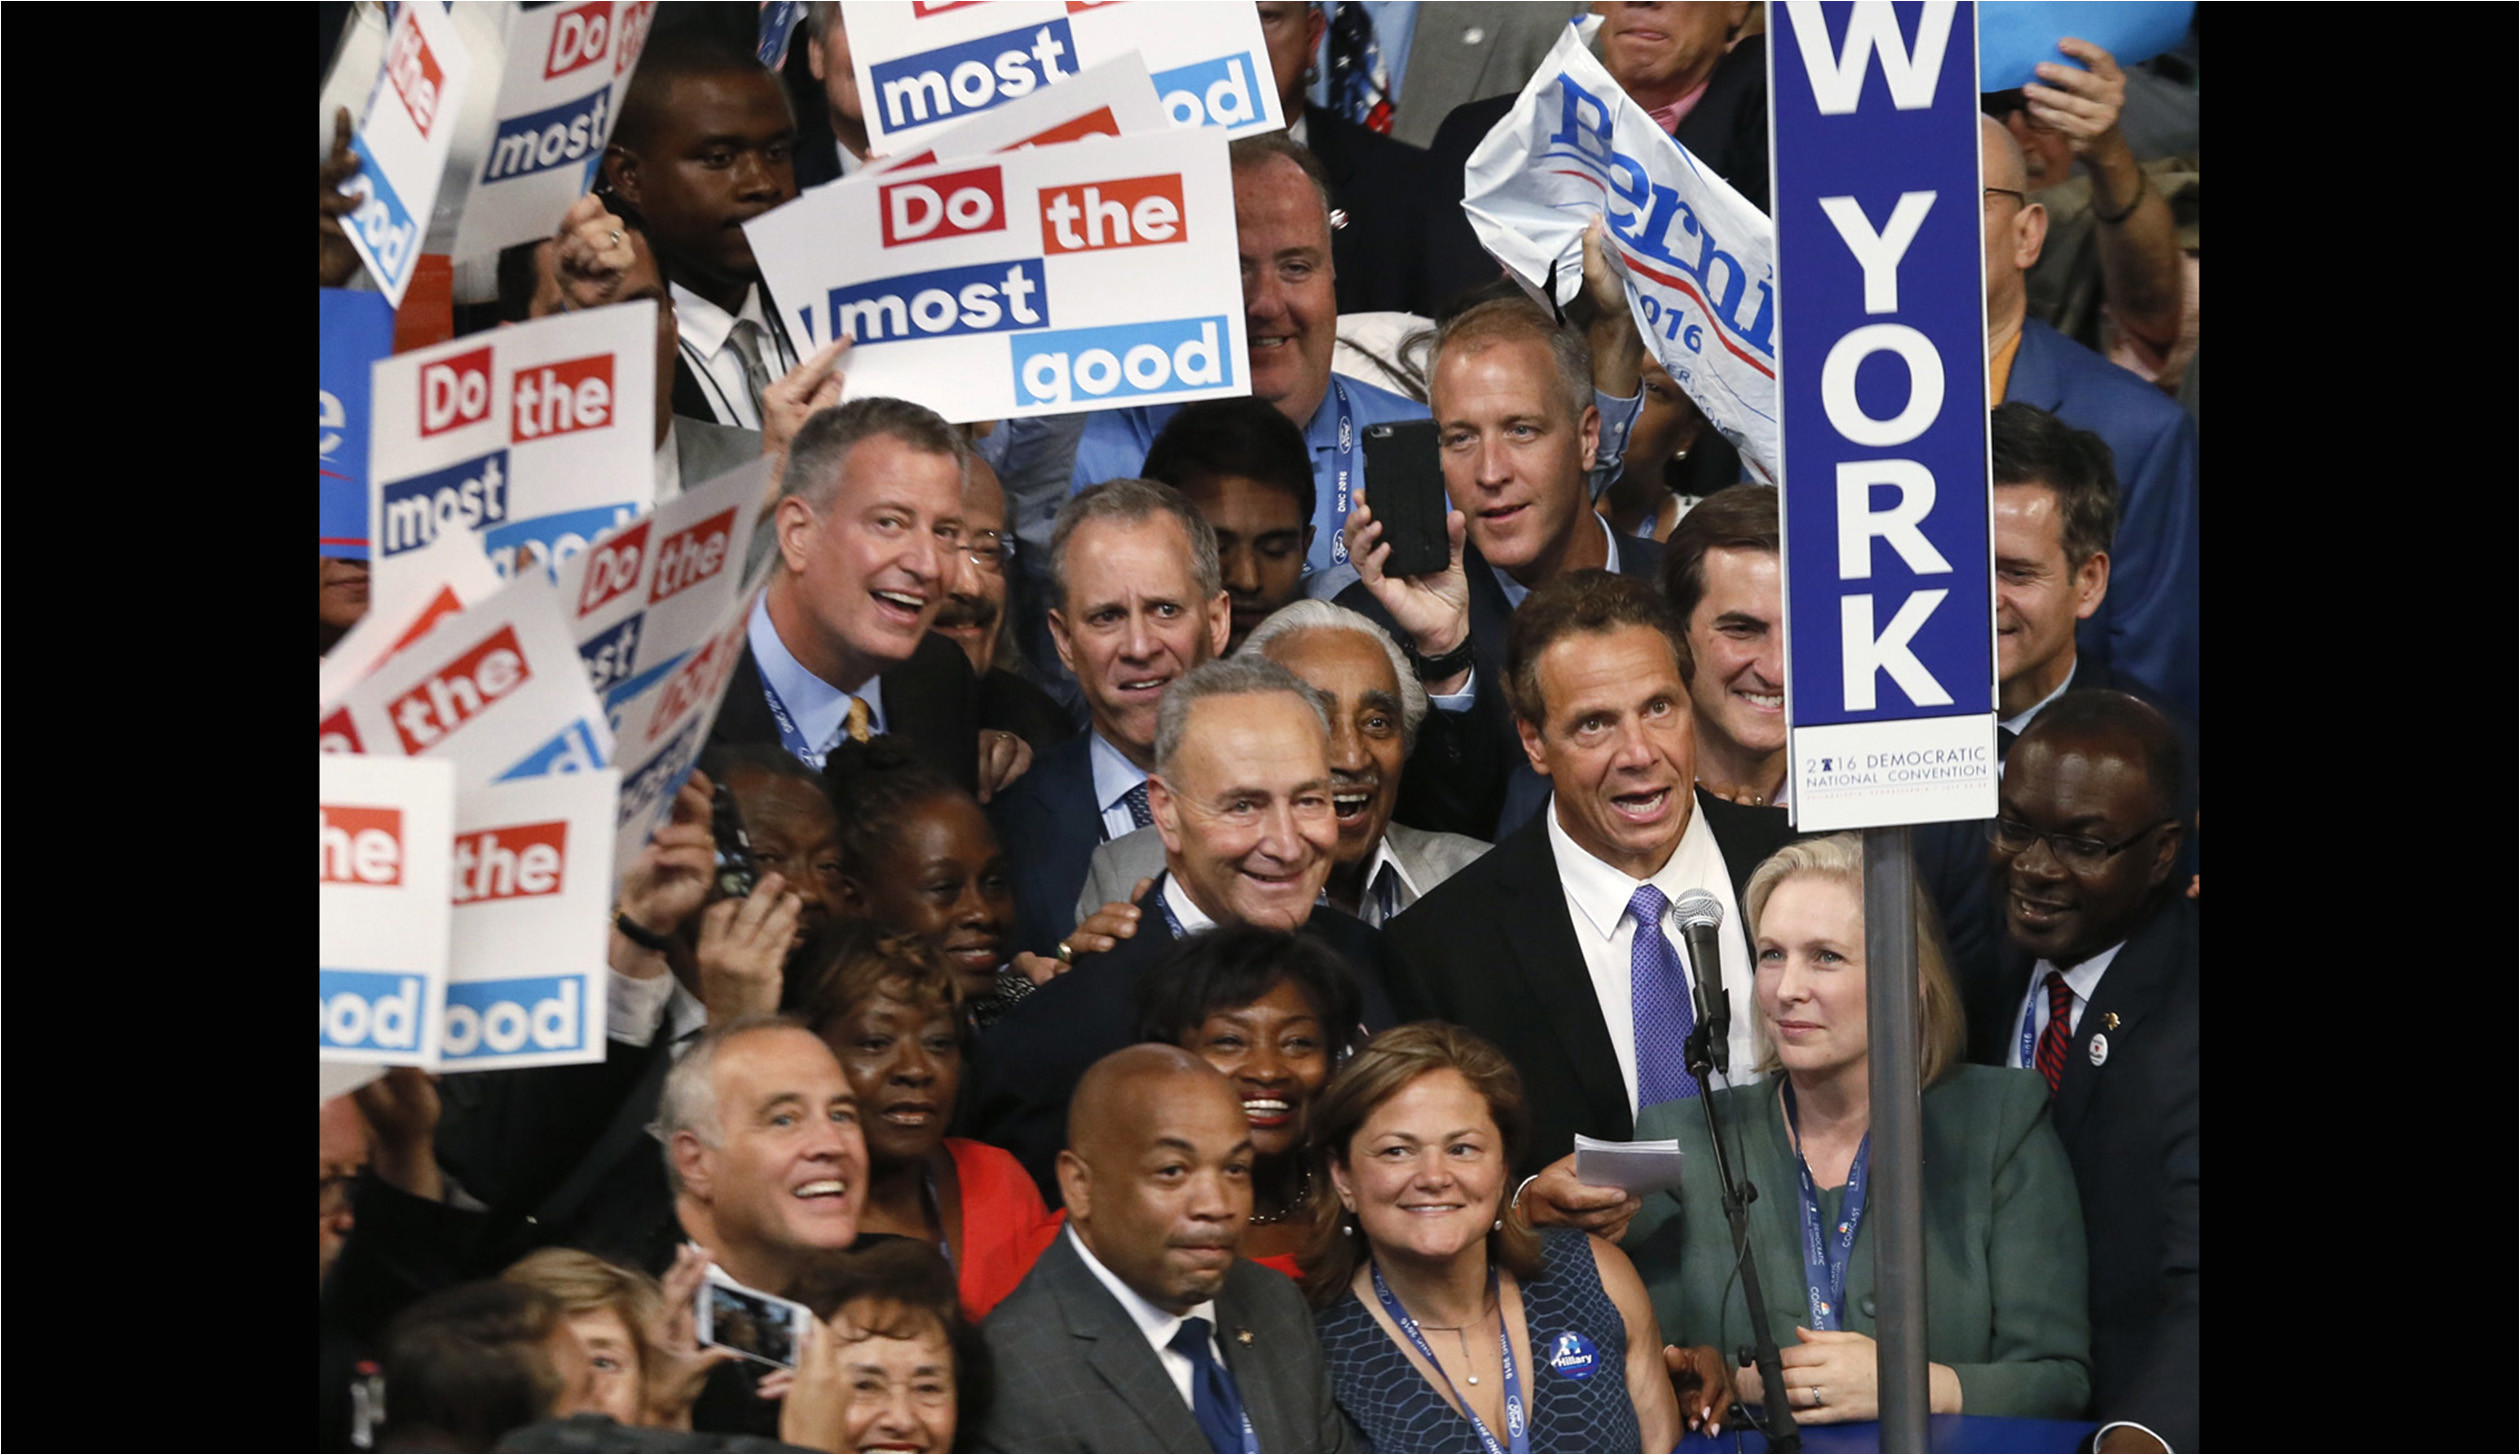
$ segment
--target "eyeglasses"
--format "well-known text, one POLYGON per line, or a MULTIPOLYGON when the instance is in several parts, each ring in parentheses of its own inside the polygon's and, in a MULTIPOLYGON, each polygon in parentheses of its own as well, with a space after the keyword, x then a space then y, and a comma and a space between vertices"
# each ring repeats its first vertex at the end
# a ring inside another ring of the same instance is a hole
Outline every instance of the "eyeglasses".
POLYGON ((2097 870, 2113 857, 2171 822, 2167 820, 2147 826, 2122 841, 2111 843, 2085 836, 2042 832, 2017 821, 1999 818, 1987 823, 1986 838, 1997 850, 2008 855, 2017 855, 2027 851, 2036 842, 2044 840, 2055 858, 2069 870, 2088 872, 2097 870))
POLYGON ((2020 190, 1992 188, 1983 188, 1983 200, 2000 196, 2012 198, 2019 205, 2027 206, 2026 193, 2020 190))
POLYGON ((1017 539, 1005 532, 984 531, 967 534, 960 543, 960 548, 967 551, 974 565, 992 572, 1002 572, 1006 564, 1014 558, 1017 550, 1017 539))

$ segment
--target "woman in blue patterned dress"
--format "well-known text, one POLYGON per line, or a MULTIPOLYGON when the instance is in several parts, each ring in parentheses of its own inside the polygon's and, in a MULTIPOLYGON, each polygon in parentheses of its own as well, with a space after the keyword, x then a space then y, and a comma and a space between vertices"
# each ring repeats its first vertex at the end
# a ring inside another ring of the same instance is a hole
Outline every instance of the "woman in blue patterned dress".
POLYGON ((1306 1263, 1306 1282, 1338 1403, 1377 1451, 1671 1450, 1682 1426, 1649 1298, 1628 1259, 1609 1243, 1573 1229, 1537 1234, 1506 1206, 1524 1117, 1518 1076, 1496 1047, 1457 1027, 1432 1022, 1394 1028, 1373 1039, 1322 1092, 1314 1107, 1316 1173, 1337 1189, 1336 1221, 1325 1212, 1306 1263))

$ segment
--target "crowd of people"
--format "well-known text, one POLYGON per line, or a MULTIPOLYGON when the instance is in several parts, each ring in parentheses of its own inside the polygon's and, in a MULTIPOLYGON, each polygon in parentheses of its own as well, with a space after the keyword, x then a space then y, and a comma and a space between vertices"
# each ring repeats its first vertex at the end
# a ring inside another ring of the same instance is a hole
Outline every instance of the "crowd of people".
MULTIPOLYGON (((509 250, 467 323, 657 302, 659 500, 766 454, 776 463, 756 555, 776 559, 705 754, 614 896, 603 1061, 437 1078, 402 1068, 321 1109, 324 1449, 1665 1450, 1780 1404, 1806 1424, 1878 1415, 1863 842, 1795 834, 1787 756, 1779 506, 1646 350, 1596 237, 1563 320, 1502 279, 1459 217, 1461 165, 1580 5, 1258 3, 1288 130, 1232 143, 1250 397, 965 426, 897 398, 846 400, 847 344, 791 355, 739 224, 867 164, 868 136, 839 6, 813 3, 774 70, 752 5, 661 5, 594 185, 548 241, 509 250), (1451 510, 1442 569, 1398 576, 1351 436, 1377 423, 1432 419, 1451 510), (1756 1199, 1747 1236, 1785 1387, 1747 1365, 1752 1315, 1708 1142, 1710 1115, 1756 1199), (1576 1138, 1678 1140, 1680 1185, 1641 1196, 1579 1176, 1576 1138), (1726 1075, 1684 1055, 1720 967, 1726 1075), (1716 963, 1699 967, 1680 902, 1713 902, 1716 963), (749 844, 749 892, 722 877, 730 815, 749 844)), ((2198 1446, 2198 460, 2192 36, 2139 75, 2078 38, 1982 119, 2000 788, 1995 818, 1913 831, 1930 1409, 2080 1423, 2100 1450, 2198 1446), (2076 222, 2068 277, 2049 254, 2051 200, 2076 222)), ((1764 6, 1608 3, 1595 49, 1632 101, 1758 205, 1768 201, 1764 6)), ((358 285, 340 232, 348 118, 323 171, 324 284, 358 285)), ((323 560, 325 648, 364 608, 364 567, 323 560)))

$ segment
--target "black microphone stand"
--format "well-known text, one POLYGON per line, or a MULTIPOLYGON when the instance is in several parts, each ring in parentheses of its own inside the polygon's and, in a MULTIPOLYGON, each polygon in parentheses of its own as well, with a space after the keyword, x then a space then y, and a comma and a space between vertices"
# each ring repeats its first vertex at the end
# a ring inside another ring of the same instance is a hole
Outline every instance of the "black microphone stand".
POLYGON ((1747 1302, 1753 1339, 1752 1354, 1766 1396, 1761 1419, 1755 1422, 1773 1452, 1794 1452, 1802 1449, 1798 1426, 1790 1410, 1778 1346, 1770 1329, 1753 1254, 1750 1247, 1747 1207, 1758 1195, 1754 1185, 1735 1179, 1713 1104, 1710 1076, 1713 1070, 1708 1019, 1701 1013, 1684 1044, 1685 1067, 1697 1081, 1719 1179, 1723 1190, 1722 1199, 1747 1302))

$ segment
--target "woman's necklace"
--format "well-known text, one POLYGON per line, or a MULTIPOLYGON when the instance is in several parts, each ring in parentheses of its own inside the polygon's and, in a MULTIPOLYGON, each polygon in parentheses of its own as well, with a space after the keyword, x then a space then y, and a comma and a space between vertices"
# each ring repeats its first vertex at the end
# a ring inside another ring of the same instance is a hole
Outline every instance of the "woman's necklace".
POLYGON ((1295 1195, 1280 1211, 1268 1214, 1253 1213, 1248 1220, 1250 1226, 1271 1226, 1279 1223, 1306 1207, 1310 1198, 1312 1187, 1309 1166, 1302 1170, 1302 1177, 1295 1195))
MULTIPOLYGON (((1473 1325, 1439 1326, 1416 1321, 1416 1327, 1422 1331, 1452 1332, 1459 1341, 1464 1364, 1472 1370, 1466 1377, 1466 1384, 1479 1386, 1480 1378, 1476 1371, 1466 1330, 1473 1325)), ((1489 1315, 1495 1312, 1495 1305, 1491 1300, 1482 1310, 1476 1324, 1485 1335, 1489 1315)))

